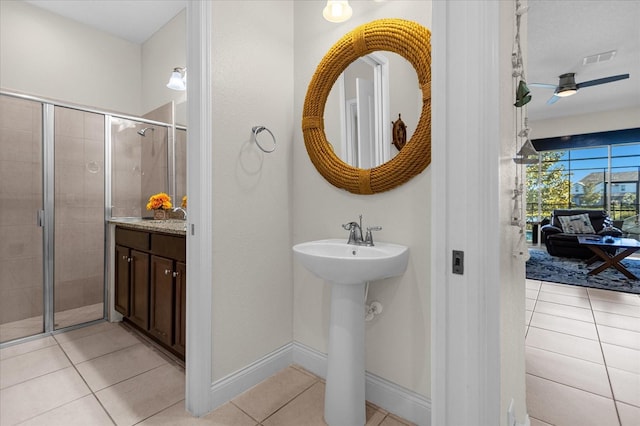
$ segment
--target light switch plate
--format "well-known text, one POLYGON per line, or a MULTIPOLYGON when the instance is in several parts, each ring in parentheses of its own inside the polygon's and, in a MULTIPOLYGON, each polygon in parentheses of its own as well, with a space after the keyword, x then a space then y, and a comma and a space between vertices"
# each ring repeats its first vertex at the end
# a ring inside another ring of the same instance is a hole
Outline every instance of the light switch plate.
POLYGON ((454 274, 458 274, 462 275, 464 272, 464 252, 462 251, 457 250, 453 250, 452 259, 452 271, 454 274))

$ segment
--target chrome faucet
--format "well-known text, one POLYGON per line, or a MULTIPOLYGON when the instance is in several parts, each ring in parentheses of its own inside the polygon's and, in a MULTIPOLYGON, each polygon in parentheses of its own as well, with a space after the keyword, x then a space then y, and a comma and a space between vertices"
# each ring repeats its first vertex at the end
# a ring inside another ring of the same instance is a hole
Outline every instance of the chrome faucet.
POLYGON ((183 218, 186 222, 187 218, 187 213, 185 209, 181 207, 175 207, 171 210, 174 212, 181 211, 183 215, 183 218))
POLYGON ((362 227, 362 215, 359 215, 359 222, 349 222, 342 225, 343 229, 350 231, 348 240, 348 244, 359 245, 374 246, 372 231, 377 231, 382 229, 382 226, 366 227, 367 231, 365 236, 363 240, 362 227))

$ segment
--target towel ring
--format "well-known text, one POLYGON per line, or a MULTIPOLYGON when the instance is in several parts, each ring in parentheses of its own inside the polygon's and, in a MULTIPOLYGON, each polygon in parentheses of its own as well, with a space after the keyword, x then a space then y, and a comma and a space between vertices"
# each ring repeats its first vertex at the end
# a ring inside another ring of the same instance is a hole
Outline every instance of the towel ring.
POLYGON ((263 152, 268 153, 275 151, 276 145, 276 141, 274 136, 272 132, 267 128, 263 126, 255 126, 252 128, 253 138, 254 140, 258 146, 263 152), (273 143, 273 148, 269 150, 265 149, 261 144, 258 139, 258 135, 263 131, 264 131, 268 132, 272 139, 273 143))

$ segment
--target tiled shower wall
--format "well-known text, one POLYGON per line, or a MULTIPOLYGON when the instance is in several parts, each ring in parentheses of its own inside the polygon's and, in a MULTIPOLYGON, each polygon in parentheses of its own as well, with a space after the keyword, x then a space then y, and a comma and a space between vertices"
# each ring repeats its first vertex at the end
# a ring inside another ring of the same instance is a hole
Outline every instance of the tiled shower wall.
MULTIPOLYGON (((112 217, 142 217, 141 205, 142 193, 140 184, 143 172, 141 162, 142 150, 141 141, 142 137, 136 132, 144 127, 132 121, 119 118, 113 118, 111 127, 112 137, 112 217)), ((148 138, 152 136, 150 130, 148 138)))
POLYGON ((113 153, 112 166, 112 217, 140 217, 153 216, 153 212, 146 211, 146 205, 150 196, 160 192, 168 192, 167 177, 167 127, 147 125, 128 120, 114 118, 112 126, 113 153), (138 131, 147 127, 154 129, 146 131, 145 136, 141 136, 138 131))
MULTIPOLYGON (((148 198, 152 195, 160 192, 164 192, 171 195, 168 179, 168 130, 166 127, 152 126, 155 130, 142 139, 142 160, 141 162, 143 171, 141 183, 142 193, 142 216, 152 216, 152 212, 146 212, 145 208, 148 198)), ((165 122, 173 122, 174 108, 172 101, 144 115, 144 118, 156 121, 165 122)), ((172 200, 175 207, 176 201, 172 200)))
POLYGON ((56 107, 55 112, 55 235, 54 300, 56 312, 98 303, 102 303, 104 295, 104 158, 104 115, 66 108, 56 107))
POLYGON ((176 166, 175 170, 176 190, 176 197, 175 204, 179 206, 182 200, 182 197, 187 194, 186 187, 186 166, 187 162, 186 155, 187 131, 180 129, 176 129, 175 148, 175 162, 176 166))
POLYGON ((42 229, 36 225, 36 211, 42 208, 42 157, 41 144, 42 112, 40 103, 0 96, 0 272, 0 324, 43 315, 42 262, 42 229))
POLYGON ((142 197, 139 201, 141 204, 142 216, 153 216, 153 213, 146 210, 146 206, 148 199, 151 195, 163 192, 170 194, 168 186, 167 151, 167 127, 153 126, 156 130, 148 133, 141 140, 142 145, 141 149, 142 153, 141 165, 142 169, 141 182, 142 197))

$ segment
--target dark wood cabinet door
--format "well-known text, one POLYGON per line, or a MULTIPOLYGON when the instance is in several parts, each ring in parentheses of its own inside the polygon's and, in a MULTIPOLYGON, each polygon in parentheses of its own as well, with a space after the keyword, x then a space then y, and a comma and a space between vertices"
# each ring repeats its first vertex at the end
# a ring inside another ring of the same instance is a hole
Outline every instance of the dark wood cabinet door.
POLYGON ((149 330, 149 254, 135 250, 131 250, 131 270, 130 283, 131 287, 130 296, 130 312, 129 319, 144 330, 149 330))
POLYGON ((184 356, 185 355, 186 341, 186 264, 183 262, 176 262, 175 291, 175 302, 174 325, 174 341, 173 348, 179 353, 184 356))
POLYGON ((170 347, 173 343, 173 324, 174 302, 174 261, 170 259, 157 256, 151 256, 151 314, 150 331, 152 335, 170 347))
POLYGON ((129 316, 129 303, 130 281, 130 249, 122 246, 116 245, 115 252, 115 294, 114 309, 126 317, 129 316))

